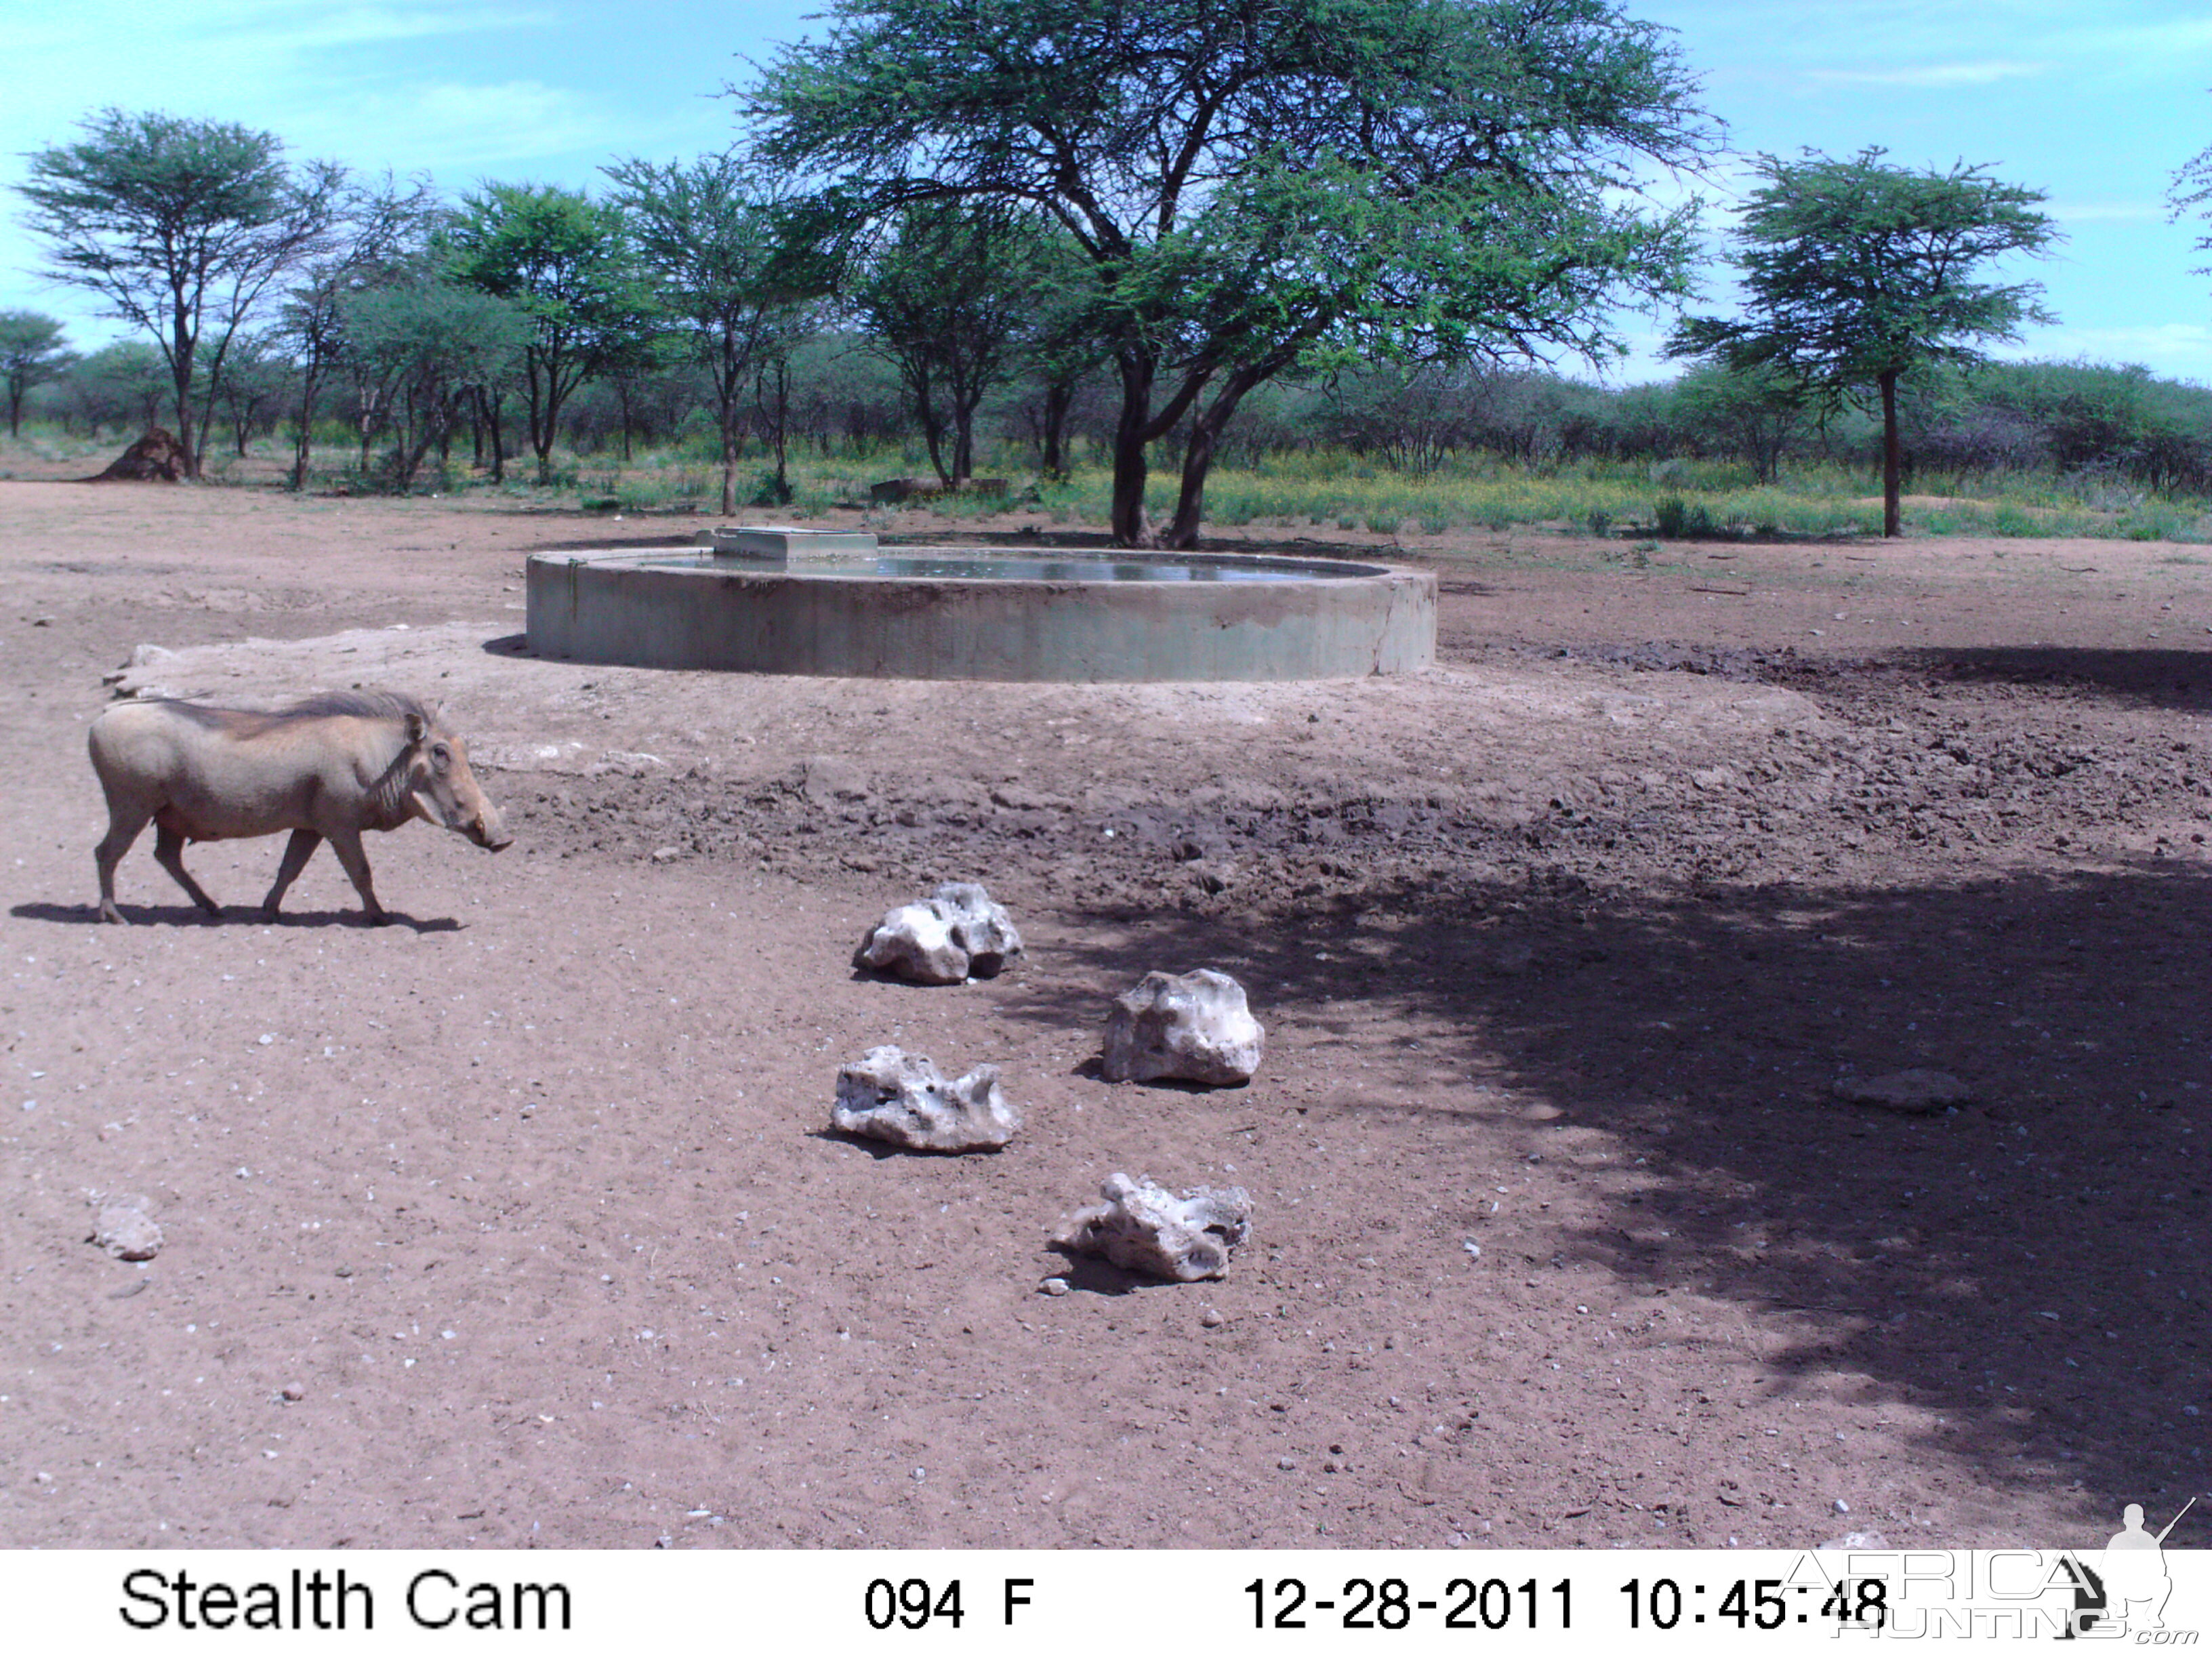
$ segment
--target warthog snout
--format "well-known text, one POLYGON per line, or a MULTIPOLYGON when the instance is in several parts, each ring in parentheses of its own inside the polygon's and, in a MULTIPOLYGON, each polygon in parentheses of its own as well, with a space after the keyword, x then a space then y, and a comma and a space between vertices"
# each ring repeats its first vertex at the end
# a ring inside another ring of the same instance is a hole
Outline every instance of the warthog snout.
POLYGON ((470 831, 472 839, 489 850, 497 853, 513 843, 514 836, 505 830, 502 821, 496 811, 489 810, 476 819, 470 831))

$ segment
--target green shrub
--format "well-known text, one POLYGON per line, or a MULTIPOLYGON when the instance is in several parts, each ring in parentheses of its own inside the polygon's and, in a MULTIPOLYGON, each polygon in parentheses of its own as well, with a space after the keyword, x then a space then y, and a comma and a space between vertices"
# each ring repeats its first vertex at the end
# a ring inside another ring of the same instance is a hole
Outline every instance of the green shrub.
POLYGON ((1661 498, 1655 507, 1655 529, 1661 537, 1676 539, 1709 539, 1719 532, 1710 511, 1702 502, 1691 505, 1677 495, 1661 498))

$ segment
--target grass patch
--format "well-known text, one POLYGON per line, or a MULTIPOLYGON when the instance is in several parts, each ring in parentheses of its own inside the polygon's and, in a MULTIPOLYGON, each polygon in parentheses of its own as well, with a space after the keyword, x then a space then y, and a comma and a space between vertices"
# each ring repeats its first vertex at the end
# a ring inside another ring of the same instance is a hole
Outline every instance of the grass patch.
MULTIPOLYGON (((1313 449, 1267 454, 1252 466, 1217 466, 1207 483, 1207 525, 1291 531, 1325 526, 1385 537, 1496 534, 1525 529, 1627 541, 1879 536, 1878 483, 1863 470, 1823 464, 1797 466, 1766 483, 1740 463, 1685 459, 1521 465, 1482 453, 1455 456, 1425 477, 1397 472, 1346 450, 1313 449)), ((1923 472, 1912 478, 1904 520, 1908 535, 2008 538, 2110 538, 2212 543, 2212 500, 2118 490, 2051 474, 1948 475, 1923 472)), ((556 451, 549 483, 540 484, 534 456, 510 458, 501 486, 468 466, 465 445, 430 489, 463 495, 496 489, 502 499, 574 512, 586 495, 627 513, 716 512, 720 504, 720 458, 699 437, 637 449, 629 462, 556 451)), ((1012 444, 979 458, 978 471, 1012 478, 1014 490, 1003 500, 967 495, 932 501, 922 509, 946 519, 1035 510, 1054 525, 1100 526, 1109 520, 1112 477, 1094 453, 1059 479, 1038 481, 1028 452, 1012 444)), ((776 517, 804 521, 865 501, 873 480, 928 471, 920 449, 893 443, 863 451, 794 447, 788 458, 789 501, 773 507, 776 517)), ((0 469, 96 471, 122 444, 27 428, 21 441, 0 441, 0 469)), ((268 487, 289 470, 289 441, 260 440, 236 466, 210 453, 210 482, 268 487)), ((358 472, 358 448, 344 441, 317 444, 309 487, 347 493, 372 493, 380 483, 358 472)), ((770 510, 753 505, 772 459, 749 445, 736 478, 740 515, 770 510)), ((1175 468, 1163 465, 1148 478, 1147 508, 1156 525, 1171 519, 1180 483, 1175 468)))

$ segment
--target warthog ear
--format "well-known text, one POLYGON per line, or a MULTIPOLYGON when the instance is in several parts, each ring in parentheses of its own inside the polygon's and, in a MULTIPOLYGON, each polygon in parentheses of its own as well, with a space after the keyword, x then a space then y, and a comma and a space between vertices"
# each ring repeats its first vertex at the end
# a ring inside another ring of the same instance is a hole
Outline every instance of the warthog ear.
POLYGON ((404 727, 408 743, 411 745, 422 743, 428 732, 428 721, 421 712, 410 710, 404 717, 404 727))

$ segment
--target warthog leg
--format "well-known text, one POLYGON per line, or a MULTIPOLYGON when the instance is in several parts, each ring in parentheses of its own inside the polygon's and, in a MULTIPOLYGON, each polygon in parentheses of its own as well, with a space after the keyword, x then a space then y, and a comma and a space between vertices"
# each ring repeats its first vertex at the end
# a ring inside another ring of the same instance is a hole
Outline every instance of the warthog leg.
MULTIPOLYGON (((388 918, 374 892, 369 866, 357 832, 343 830, 332 833, 329 837, 331 848, 363 901, 367 919, 373 924, 383 924, 388 918)), ((288 848, 287 860, 289 865, 291 851, 288 848)))
POLYGON ((198 884, 184 867, 181 854, 185 841, 182 833, 157 822, 155 857, 202 909, 210 916, 220 916, 220 906, 198 884))
POLYGON ((272 921, 276 919, 283 896, 300 874, 323 839, 319 833, 301 828, 294 831, 289 837, 274 884, 264 899, 263 908, 265 920, 272 921))
POLYGON ((115 903, 114 877, 117 866, 149 820, 151 813, 117 811, 112 809, 110 830, 94 851, 100 890, 100 915, 104 921, 121 923, 125 921, 115 903))

